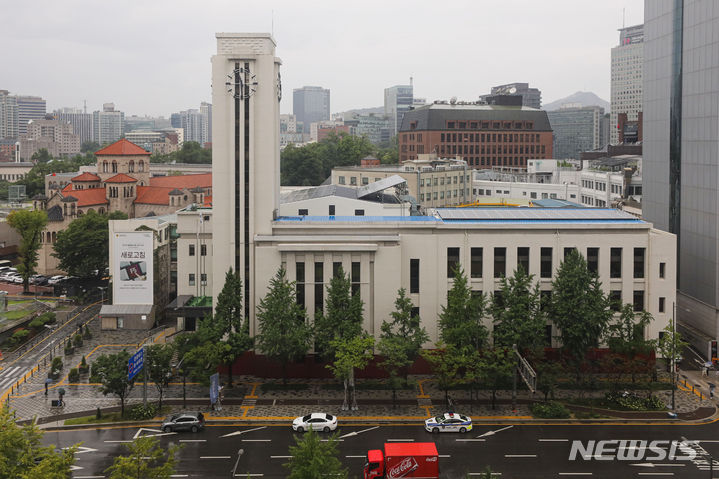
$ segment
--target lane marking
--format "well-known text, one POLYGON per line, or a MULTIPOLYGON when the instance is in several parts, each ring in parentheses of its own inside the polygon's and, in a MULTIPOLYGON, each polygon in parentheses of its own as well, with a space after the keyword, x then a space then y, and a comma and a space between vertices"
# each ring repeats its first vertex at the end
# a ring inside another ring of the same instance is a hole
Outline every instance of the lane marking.
POLYGON ((515 427, 512 425, 510 425, 494 431, 488 431, 476 437, 479 438, 495 435, 497 433, 515 427))
POLYGON ((570 440, 566 439, 538 439, 539 442, 567 442, 570 440))
POLYGON ((343 435, 338 437, 341 438, 352 437, 362 433, 370 431, 378 428, 381 426, 375 426, 373 427, 358 431, 354 431, 343 435))
POLYGON ((106 440, 102 442, 109 443, 130 443, 134 441, 132 440, 106 440))
POLYGON ((590 472, 565 472, 563 473, 557 473, 561 476, 590 476, 594 474, 590 472))
POLYGON ((644 476, 674 476, 674 473, 670 472, 641 472, 637 475, 644 476))
POLYGON ((200 456, 200 459, 229 459, 232 457, 230 456, 200 456))
POLYGON ((268 426, 260 426, 262 427, 257 427, 245 430, 243 430, 237 431, 220 436, 221 438, 244 434, 250 432, 263 429, 267 427, 268 426))
POLYGON ((271 439, 243 439, 242 442, 271 442, 271 439))
POLYGON ((440 458, 449 458, 452 456, 450 455, 439 455, 440 458))
POLYGON ((538 456, 535 454, 507 454, 503 456, 506 458, 535 458, 538 456))
POLYGON ((290 455, 278 455, 276 456, 270 456, 270 458, 275 459, 288 459, 294 457, 290 455))
POLYGON ((264 474, 258 473, 251 473, 239 474, 237 473, 236 472, 235 477, 260 477, 264 476, 264 474))
POLYGON ((413 442, 416 440, 412 439, 386 439, 387 442, 413 442))
POLYGON ((344 457, 348 458, 364 458, 367 456, 361 455, 348 455, 344 457))
POLYGON ((183 440, 179 440, 179 442, 194 443, 202 442, 206 442, 208 440, 204 439, 187 439, 183 440))
MULTIPOLYGON (((470 476, 482 476, 486 474, 486 472, 474 473, 476 472, 471 472, 467 474, 470 476)), ((491 475, 494 476, 501 476, 502 474, 503 473, 496 472, 492 472, 491 475)))
POLYGON ((461 439, 455 439, 456 442, 486 442, 486 439, 473 438, 463 439, 459 438, 461 439))

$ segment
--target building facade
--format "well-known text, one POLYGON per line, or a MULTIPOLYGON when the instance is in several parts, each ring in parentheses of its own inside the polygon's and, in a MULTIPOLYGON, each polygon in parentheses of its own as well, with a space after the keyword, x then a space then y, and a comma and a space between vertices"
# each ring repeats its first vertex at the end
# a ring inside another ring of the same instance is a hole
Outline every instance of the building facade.
POLYGON ((301 122, 303 126, 303 133, 310 134, 310 126, 312 123, 330 120, 330 90, 315 86, 305 86, 293 90, 293 112, 298 122, 301 122))
POLYGON ((643 109, 643 93, 644 43, 644 25, 637 25, 620 29, 619 45, 611 49, 611 94, 610 143, 615 144, 620 143, 619 132, 619 113, 627 113, 627 121, 634 122, 640 121, 638 115, 643 109))
POLYGON ((553 158, 552 132, 547 112, 518 106, 489 105, 472 102, 437 102, 409 111, 405 114, 399 134, 399 162, 418 159, 419 154, 435 153, 441 157, 460 157, 466 161, 470 168, 490 168, 497 166, 516 168, 526 168, 527 160, 534 159, 553 158))
POLYGON ((581 152, 601 148, 601 125, 604 114, 603 108, 596 106, 585 107, 573 106, 564 106, 557 110, 547 112, 554 137, 554 158, 561 159, 579 159, 581 152))
POLYGON ((490 95, 479 96, 481 101, 488 96, 502 95, 517 96, 522 96, 522 105, 525 106, 536 109, 541 109, 541 91, 536 88, 530 88, 528 83, 512 83, 508 84, 502 85, 492 87, 490 95))
POLYGON ((73 132, 73 128, 71 124, 62 120, 52 119, 41 119, 39 120, 30 120, 27 126, 27 133, 20 138, 20 158, 24 161, 29 161, 35 153, 42 149, 46 149, 52 157, 74 156, 80 153, 81 147, 80 137, 73 132))
POLYGON ((28 125, 30 121, 43 119, 46 114, 46 102, 43 98, 36 96, 27 96, 17 95, 18 121, 18 135, 25 135, 28 131, 28 125))
MULTIPOLYGON (((672 314, 666 307, 674 301, 674 235, 656 230, 648 223, 614 209, 580 209, 573 210, 528 208, 508 209, 438 209, 426 216, 279 216, 279 59, 275 57, 275 42, 269 34, 244 34, 217 33, 217 54, 212 58, 215 137, 213 152, 213 183, 217 199, 213 205, 213 297, 218 298, 228 266, 239 272, 243 282, 243 304, 252 335, 258 334, 255 310, 278 268, 285 267, 289 280, 296 282, 298 302, 307 308, 309 318, 323 310, 328 284, 340 266, 349 274, 353 290, 364 301, 364 330, 378 338, 382 322, 391 316, 398 288, 406 288, 430 336, 428 347, 438 342, 438 318, 454 280, 451 273, 459 263, 467 271, 472 289, 490 294, 498 288, 502 277, 521 265, 538 279, 542 291, 551 290, 551 282, 564 256, 574 249, 582 253, 597 273, 606 292, 616 299, 652 313, 655 320, 646 328, 645 337, 655 339, 672 314), (249 77, 258 83, 251 95, 241 90, 226 91, 225 80, 229 74, 238 88, 249 77)), ((538 115, 526 119, 521 108, 513 122, 537 121, 538 115)), ((547 325, 547 342, 552 344, 555 331, 550 321, 547 325)), ((522 122, 522 134, 539 135, 522 122)), ((447 121, 461 121, 452 114, 447 121)), ((406 114, 404 124, 411 120, 406 114)))
POLYGON ((703 355, 711 360, 706 343, 719 338, 719 220, 716 203, 719 191, 719 112, 716 107, 719 103, 719 57, 716 53, 719 48, 719 11, 712 0, 658 1, 646 0, 644 6, 645 17, 644 30, 644 156, 647 160, 644 169, 644 216, 658 228, 677 234, 678 281, 677 306, 678 325, 686 328, 681 331, 703 355))
POLYGON ((72 108, 61 108, 53 112, 53 116, 58 120, 70 123, 73 128, 73 133, 79 136, 81 145, 87 142, 95 141, 93 114, 84 112, 80 109, 72 108))
POLYGON ((402 124, 404 114, 414 106, 413 93, 413 89, 412 78, 409 85, 395 85, 384 90, 384 110, 385 116, 389 118, 390 124, 390 132, 391 136, 397 136, 402 124))
POLYGON ((17 97, 10 95, 7 90, 0 90, 0 139, 17 139, 19 135, 18 130, 18 112, 17 97))
POLYGON ((94 141, 100 145, 104 145, 116 142, 123 136, 124 130, 124 112, 116 110, 114 103, 104 103, 102 111, 95 111, 93 114, 93 121, 94 141))

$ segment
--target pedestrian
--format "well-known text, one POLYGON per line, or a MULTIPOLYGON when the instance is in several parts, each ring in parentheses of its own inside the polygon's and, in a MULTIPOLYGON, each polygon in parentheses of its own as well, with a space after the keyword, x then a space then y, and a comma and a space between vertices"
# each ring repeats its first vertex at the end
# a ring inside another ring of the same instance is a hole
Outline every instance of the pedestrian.
POLYGON ((45 390, 44 394, 47 398, 48 394, 48 384, 46 381, 44 384, 45 390))
POLYGON ((707 377, 708 375, 707 369, 708 368, 704 367, 702 369, 702 377, 707 377))

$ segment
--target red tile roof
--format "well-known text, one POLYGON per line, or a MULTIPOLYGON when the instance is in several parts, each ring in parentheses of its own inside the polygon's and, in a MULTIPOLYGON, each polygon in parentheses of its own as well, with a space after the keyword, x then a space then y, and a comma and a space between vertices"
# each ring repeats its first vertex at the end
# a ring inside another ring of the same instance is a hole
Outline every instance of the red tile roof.
POLYGON ((212 195, 207 195, 204 197, 204 201, 203 206, 211 207, 212 205, 212 195))
POLYGON ((82 173, 82 174, 71 179, 71 181, 76 182, 93 182, 100 181, 100 178, 98 176, 88 172, 87 172, 82 173))
POLYGON ((136 183, 138 180, 134 178, 123 173, 120 173, 106 180, 106 183, 136 183))
POLYGON ((146 204, 169 205, 169 193, 173 188, 148 186, 137 186, 137 197, 134 204, 146 204))
POLYGON ((203 188, 212 187, 212 173, 205 173, 203 174, 193 174, 172 176, 150 177, 150 186, 155 187, 163 187, 183 189, 190 189, 198 186, 203 188))
POLYGON ((73 186, 72 183, 68 183, 63 187, 61 191, 64 192, 71 191, 73 186))
POLYGON ((148 152, 139 146, 123 138, 108 146, 95 152, 95 156, 108 155, 116 156, 119 155, 143 155, 150 156, 150 152, 148 152))
POLYGON ((67 196, 72 196, 78 199, 78 206, 80 207, 98 205, 103 205, 108 203, 106 196, 106 192, 105 188, 91 188, 93 189, 76 190, 72 190, 71 195, 65 195, 67 196))

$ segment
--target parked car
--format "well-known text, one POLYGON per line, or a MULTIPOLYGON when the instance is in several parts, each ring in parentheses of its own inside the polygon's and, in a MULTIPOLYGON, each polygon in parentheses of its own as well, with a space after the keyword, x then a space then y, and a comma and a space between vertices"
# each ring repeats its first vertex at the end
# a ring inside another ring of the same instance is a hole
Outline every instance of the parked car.
POLYGON ((445 414, 427 419, 425 422, 425 429, 429 432, 435 433, 444 432, 458 432, 463 433, 472 430, 472 421, 470 417, 456 413, 445 413, 445 414))
POLYGON ((30 283, 37 285, 42 285, 47 284, 48 278, 43 275, 37 274, 30 277, 30 283))
POLYGON ((56 275, 49 278, 47 283, 48 285, 52 285, 57 284, 67 278, 63 275, 56 275))
POLYGON ((165 432, 188 431, 195 433, 204 428, 205 424, 204 415, 200 412, 196 413, 182 413, 169 416, 162 422, 162 430, 165 432))
POLYGON ((12 282, 16 284, 21 284, 23 283, 23 279, 22 275, 18 274, 12 277, 12 282))
POLYGON ((315 431, 320 431, 327 432, 336 430, 337 426, 337 417, 324 413, 311 413, 311 414, 297 418, 293 421, 292 426, 293 430, 301 433, 311 429, 315 431))

